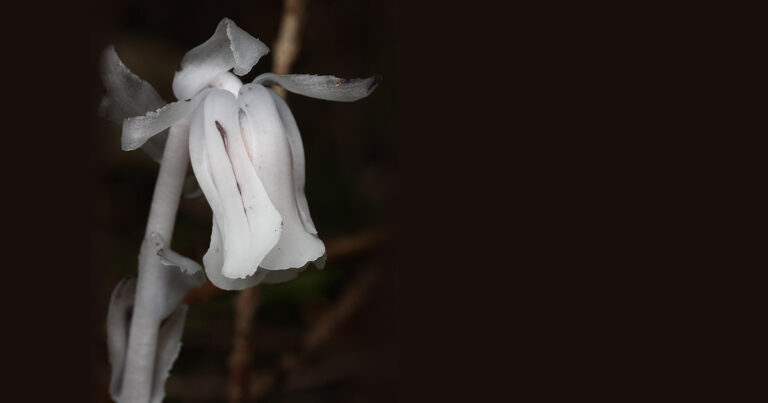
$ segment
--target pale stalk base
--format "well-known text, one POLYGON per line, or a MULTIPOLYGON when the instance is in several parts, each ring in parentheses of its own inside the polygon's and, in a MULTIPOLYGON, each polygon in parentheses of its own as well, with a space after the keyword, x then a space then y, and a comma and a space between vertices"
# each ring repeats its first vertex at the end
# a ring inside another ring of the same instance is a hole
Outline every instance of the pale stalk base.
POLYGON ((167 291, 167 277, 170 273, 168 267, 162 265, 157 254, 144 252, 153 249, 147 243, 149 234, 153 232, 157 233, 170 244, 189 159, 188 143, 189 117, 171 127, 156 182, 141 254, 139 258, 138 279, 134 308, 130 328, 125 370, 119 403, 149 403, 152 391, 158 332, 162 318, 157 315, 157 307, 162 305, 167 291))

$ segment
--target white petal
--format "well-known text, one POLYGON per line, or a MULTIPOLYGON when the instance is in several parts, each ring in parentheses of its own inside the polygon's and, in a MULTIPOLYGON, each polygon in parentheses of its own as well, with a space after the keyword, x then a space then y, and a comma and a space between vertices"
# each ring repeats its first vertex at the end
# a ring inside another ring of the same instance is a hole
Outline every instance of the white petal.
POLYGON ((249 158, 241 131, 238 116, 239 111, 238 102, 232 94, 223 90, 212 90, 195 114, 190 130, 190 159, 199 184, 210 204, 219 227, 223 245, 223 257, 222 276, 230 278, 245 278, 254 274, 260 263, 280 238, 281 216, 271 201, 249 158))
POLYGON ((137 277, 133 276, 120 281, 115 288, 111 296, 107 316, 107 338, 108 358, 111 369, 109 393, 113 400, 117 401, 119 397, 121 389, 126 355, 128 343, 128 332, 130 328, 129 314, 134 302, 137 281, 137 277))
POLYGON ((223 260, 224 262, 223 251, 223 244, 218 225, 214 216, 213 222, 210 247, 203 259, 206 275, 211 282, 217 287, 226 290, 241 290, 252 287, 260 283, 264 278, 268 271, 264 270, 259 270, 252 275, 243 279, 234 279, 226 277, 222 274, 223 260))
POLYGON ((240 88, 243 84, 241 80, 237 76, 227 71, 218 75, 211 81, 209 85, 213 88, 217 88, 226 90, 236 96, 240 88))
POLYGON ((231 19, 223 18, 217 27, 212 37, 202 44, 187 52, 181 62, 181 70, 176 73, 173 82, 173 91, 178 99, 185 99, 190 97, 208 85, 212 79, 221 73, 234 68, 234 73, 240 76, 247 74, 260 58, 269 52, 269 48, 263 43, 238 27, 231 19))
POLYGON ((152 389, 151 396, 151 403, 161 403, 164 397, 164 384, 175 361, 181 349, 181 341, 186 315, 188 308, 186 305, 180 305, 164 322, 159 330, 152 389))
POLYGON ((294 181, 294 187, 299 213, 306 230, 313 234, 318 234, 309 212, 309 208, 304 189, 305 185, 305 161, 303 145, 299 130, 294 118, 286 102, 274 90, 267 89, 276 106, 285 130, 286 137, 291 151, 293 177, 294 181))
POLYGON ((142 146, 150 138, 166 129, 192 112, 200 101, 204 99, 209 90, 206 89, 190 99, 170 103, 155 111, 151 111, 142 116, 133 117, 124 120, 122 128, 122 149, 126 151, 134 150, 142 146))
POLYGON ((323 76, 300 74, 278 75, 271 73, 265 73, 258 76, 253 82, 254 84, 271 85, 279 85, 291 92, 306 96, 325 100, 345 102, 351 102, 367 97, 378 85, 381 81, 381 76, 375 76, 364 79, 345 79, 327 75, 323 76))
POLYGON ((279 241, 259 265, 269 270, 278 270, 301 267, 317 259, 324 254, 325 249, 323 244, 316 235, 307 231, 299 214, 293 171, 292 155, 289 142, 275 102, 268 89, 260 85, 249 84, 241 88, 239 98, 241 109, 246 112, 241 115, 241 126, 246 136, 254 166, 272 202, 283 218, 283 232, 279 241))

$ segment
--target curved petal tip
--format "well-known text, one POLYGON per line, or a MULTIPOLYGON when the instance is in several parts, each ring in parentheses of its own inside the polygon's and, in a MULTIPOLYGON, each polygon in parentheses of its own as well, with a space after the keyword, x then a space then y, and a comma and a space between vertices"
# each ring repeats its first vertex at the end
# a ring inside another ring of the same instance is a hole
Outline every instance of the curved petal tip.
POLYGON ((352 102, 369 96, 382 81, 382 76, 378 75, 362 79, 346 79, 328 75, 316 75, 298 74, 278 75, 271 73, 264 73, 256 78, 252 83, 266 85, 280 85, 288 91, 301 95, 326 100, 344 102, 352 102))

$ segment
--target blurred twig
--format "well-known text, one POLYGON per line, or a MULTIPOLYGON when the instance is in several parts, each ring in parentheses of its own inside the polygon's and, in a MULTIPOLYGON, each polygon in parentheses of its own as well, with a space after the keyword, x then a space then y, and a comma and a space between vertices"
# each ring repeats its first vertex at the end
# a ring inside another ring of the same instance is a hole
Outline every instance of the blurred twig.
MULTIPOLYGON (((301 36, 303 31, 302 27, 306 17, 306 4, 308 0, 284 0, 284 7, 279 30, 277 38, 274 45, 273 62, 273 73, 278 74, 288 74, 301 48, 301 36)), ((277 86, 273 86, 273 89, 284 98, 286 97, 286 92, 284 88, 277 86)))
POLYGON ((329 260, 339 260, 361 254, 366 252, 383 242, 388 235, 388 231, 382 228, 374 228, 347 236, 337 238, 327 244, 326 252, 329 260))
MULTIPOLYGON (((258 301, 257 287, 251 287, 239 292, 235 305, 235 331, 232 352, 230 356, 230 378, 228 395, 230 403, 238 403, 242 401, 247 385, 247 374, 249 373, 251 352, 249 343, 253 317, 258 301)), ((277 39, 273 47, 273 73, 278 74, 288 74, 301 46, 301 27, 306 15, 305 10, 306 0, 284 0, 284 7, 277 39)), ((284 88, 276 86, 272 88, 282 97, 286 98, 286 92, 284 88)))
POLYGON ((369 268, 358 272, 336 303, 326 310, 312 325, 303 338, 301 347, 295 351, 288 352, 281 356, 275 368, 252 377, 249 396, 254 399, 258 399, 266 395, 273 387, 277 385, 282 377, 299 366, 304 356, 312 352, 328 340, 336 329, 356 312, 379 278, 379 273, 376 268, 369 268))
POLYGON ((250 342, 251 338, 252 320, 255 312, 258 306, 259 296, 259 292, 258 287, 253 287, 239 292, 235 300, 235 316, 234 321, 235 325, 232 349, 229 361, 230 375, 228 389, 228 394, 230 403, 236 403, 241 402, 243 398, 250 366, 251 349, 250 342))

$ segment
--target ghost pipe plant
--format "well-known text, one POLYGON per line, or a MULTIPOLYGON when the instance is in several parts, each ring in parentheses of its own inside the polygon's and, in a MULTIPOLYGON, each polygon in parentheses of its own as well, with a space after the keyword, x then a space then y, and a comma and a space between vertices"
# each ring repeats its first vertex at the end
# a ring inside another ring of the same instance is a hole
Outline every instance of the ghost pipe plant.
POLYGON ((322 268, 326 251, 312 222, 303 188, 305 181, 304 153, 299 130, 288 106, 268 85, 278 85, 293 93, 326 100, 350 102, 368 96, 378 84, 379 78, 345 80, 331 76, 262 74, 245 86, 238 77, 247 74, 260 58, 269 52, 268 47, 226 18, 221 21, 212 37, 186 54, 173 80, 173 91, 178 101, 166 104, 152 86, 128 70, 119 59, 113 47, 107 48, 102 57, 102 77, 107 91, 100 107, 102 115, 122 126, 122 150, 142 149, 161 164, 154 192, 144 240, 139 255, 138 276, 124 280, 114 289, 108 314, 108 349, 112 372, 110 390, 113 399, 122 403, 161 402, 164 382, 181 346, 180 340, 187 308, 180 302, 190 289, 201 286, 206 276, 215 285, 226 290, 241 290, 263 282, 274 283, 293 279, 312 262, 322 268), (203 266, 170 250, 175 218, 189 162, 213 214, 211 244, 203 259, 203 266))

